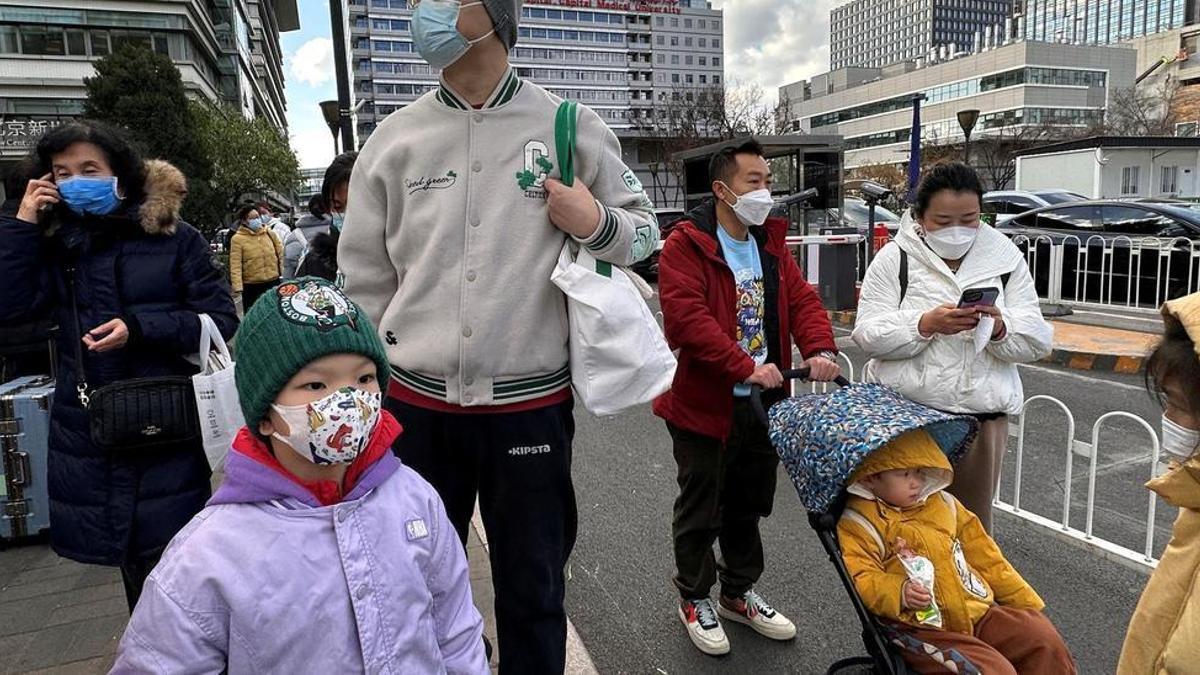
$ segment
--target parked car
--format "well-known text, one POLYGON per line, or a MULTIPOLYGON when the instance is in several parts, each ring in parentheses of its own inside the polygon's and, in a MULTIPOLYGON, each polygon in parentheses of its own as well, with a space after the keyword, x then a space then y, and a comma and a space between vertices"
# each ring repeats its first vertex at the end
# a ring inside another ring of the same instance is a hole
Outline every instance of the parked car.
POLYGON ((996 228, 1012 238, 1027 254, 1039 293, 1044 298, 1049 291, 1052 247, 1062 247, 1061 297, 1070 300, 1155 308, 1163 301, 1189 294, 1196 278, 1192 250, 1200 250, 1200 210, 1167 203, 1107 200, 1076 202, 1043 207, 1013 216, 996 228))
MULTIPOLYGON (((836 208, 827 209, 831 222, 838 222, 847 227, 855 227, 865 234, 874 227, 868 227, 869 219, 869 207, 863 199, 855 198, 844 198, 843 203, 844 207, 841 212, 836 208)), ((892 233, 898 228, 901 220, 898 215, 888 209, 881 206, 875 206, 875 224, 884 223, 892 233)))
POLYGON ((655 212, 660 232, 657 248, 649 257, 633 265, 631 269, 643 277, 657 277, 659 255, 665 241, 676 221, 680 220, 686 214, 682 208, 657 208, 655 212))
POLYGON ((1062 190, 1032 191, 1017 191, 994 191, 986 193, 983 198, 984 213, 995 215, 997 223, 1003 222, 1013 216, 1036 208, 1086 200, 1085 196, 1073 192, 1062 190))

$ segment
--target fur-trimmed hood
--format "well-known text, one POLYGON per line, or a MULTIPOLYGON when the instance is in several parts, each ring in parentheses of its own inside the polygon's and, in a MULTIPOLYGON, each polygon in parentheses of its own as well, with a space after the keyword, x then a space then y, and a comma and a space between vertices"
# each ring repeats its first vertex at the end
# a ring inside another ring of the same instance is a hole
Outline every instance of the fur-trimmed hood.
POLYGON ((145 196, 139 210, 138 219, 144 231, 150 234, 174 234, 180 215, 180 211, 187 194, 187 181, 182 172, 173 165, 163 160, 154 159, 144 162, 145 176, 145 196))

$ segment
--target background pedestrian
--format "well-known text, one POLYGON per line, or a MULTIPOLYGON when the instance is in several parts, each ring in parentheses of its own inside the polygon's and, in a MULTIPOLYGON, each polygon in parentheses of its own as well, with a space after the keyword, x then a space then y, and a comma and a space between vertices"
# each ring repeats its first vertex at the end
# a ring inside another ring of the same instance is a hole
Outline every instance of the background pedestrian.
POLYGON ((254 204, 244 204, 237 212, 238 229, 231 239, 229 265, 233 293, 240 298, 243 312, 247 312, 261 295, 279 283, 283 268, 283 245, 267 225, 254 204))

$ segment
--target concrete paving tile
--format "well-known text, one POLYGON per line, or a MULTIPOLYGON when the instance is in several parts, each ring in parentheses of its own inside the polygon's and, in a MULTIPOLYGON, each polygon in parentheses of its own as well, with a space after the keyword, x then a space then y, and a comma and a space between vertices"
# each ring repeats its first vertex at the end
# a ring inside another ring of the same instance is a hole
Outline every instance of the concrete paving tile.
POLYGON ((37 546, 16 546, 0 551, 0 579, 7 574, 15 575, 26 570, 56 565, 60 559, 48 546, 41 545, 37 546))
POLYGON ((25 650, 15 665, 18 672, 42 669, 108 656, 114 653, 128 618, 122 615, 106 617, 46 628, 33 634, 33 642, 25 650))
POLYGON ((41 597, 51 595, 68 592, 74 589, 78 578, 73 577, 54 578, 26 583, 21 585, 17 585, 0 588, 0 604, 37 597, 41 597))
POLYGON ((111 668, 114 658, 106 655, 101 657, 55 666, 49 668, 29 671, 23 675, 105 675, 111 668))
POLYGON ((0 662, 0 672, 7 674, 18 672, 14 669, 17 662, 34 639, 34 633, 23 633, 18 635, 0 636, 0 655, 4 655, 0 662))
POLYGON ((9 603, 35 598, 54 597, 56 601, 65 604, 80 603, 124 595, 123 585, 116 583, 77 587, 74 579, 63 580, 53 580, 0 589, 0 608, 9 603))
POLYGON ((58 605, 60 600, 55 596, 41 596, 10 602, 0 603, 0 638, 34 632, 40 629, 45 625, 45 621, 58 605))
POLYGON ((66 605, 54 609, 45 622, 46 627, 105 617, 118 616, 128 618, 128 608, 122 595, 86 603, 66 605))
POLYGON ((61 558, 60 563, 56 565, 23 570, 13 577, 11 582, 0 581, 0 588, 12 586, 19 586, 31 583, 43 582, 54 579, 77 578, 83 575, 88 569, 84 566, 61 558))
POLYGON ((85 570, 77 583, 76 588, 84 588, 92 586, 111 584, 115 583, 122 584, 121 574, 118 568, 102 566, 86 566, 85 570))

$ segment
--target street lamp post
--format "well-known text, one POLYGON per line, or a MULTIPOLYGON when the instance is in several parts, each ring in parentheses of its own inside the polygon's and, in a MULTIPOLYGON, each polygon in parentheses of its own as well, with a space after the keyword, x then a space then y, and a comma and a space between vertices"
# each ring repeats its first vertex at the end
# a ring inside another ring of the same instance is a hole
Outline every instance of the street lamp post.
POLYGON ((330 129, 333 136, 335 158, 339 153, 339 141, 340 119, 339 100, 327 100, 319 103, 323 117, 330 129))
MULTIPOLYGON (((347 51, 348 47, 345 31, 345 16, 343 4, 344 0, 330 0, 329 4, 337 96, 337 124, 340 131, 342 152, 354 151, 354 132, 351 105, 351 92, 349 78, 347 51)), ((326 112, 326 122, 330 119, 326 112)), ((321 109, 325 112, 324 103, 321 109)))
POLYGON ((970 143, 971 135, 980 115, 980 110, 976 109, 961 110, 957 114, 957 118, 965 137, 964 150, 964 163, 970 164, 970 143))

